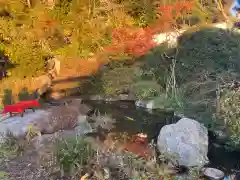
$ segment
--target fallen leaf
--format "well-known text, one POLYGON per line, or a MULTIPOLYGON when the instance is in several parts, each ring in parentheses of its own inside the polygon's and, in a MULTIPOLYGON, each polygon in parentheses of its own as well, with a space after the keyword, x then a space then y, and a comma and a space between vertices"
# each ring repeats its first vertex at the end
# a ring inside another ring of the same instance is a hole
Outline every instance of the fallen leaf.
POLYGON ((87 180, 85 179, 89 176, 87 172, 85 175, 80 178, 80 180, 87 180))

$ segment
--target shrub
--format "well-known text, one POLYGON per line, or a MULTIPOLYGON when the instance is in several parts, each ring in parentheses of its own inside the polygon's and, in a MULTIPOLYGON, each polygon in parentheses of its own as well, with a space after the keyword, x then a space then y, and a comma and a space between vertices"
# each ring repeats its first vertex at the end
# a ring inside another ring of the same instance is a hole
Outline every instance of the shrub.
POLYGON ((81 92, 87 94, 102 94, 107 96, 111 96, 118 95, 124 93, 128 93, 132 92, 133 88, 133 84, 135 80, 136 76, 136 71, 138 71, 139 70, 138 65, 133 63, 127 64, 126 61, 118 62, 114 61, 116 62, 111 62, 104 70, 98 73, 91 77, 92 78, 84 83, 86 84, 82 84, 81 88, 81 92))
POLYGON ((84 138, 80 137, 77 137, 73 138, 63 139, 57 142, 57 159, 62 169, 67 173, 73 173, 77 171, 75 170, 80 170, 85 166, 89 164, 95 155, 95 151, 92 149, 91 144, 88 143, 84 138))
POLYGON ((239 149, 240 149, 240 89, 236 90, 226 90, 224 94, 222 95, 220 103, 221 107, 221 111, 220 118, 222 119, 222 123, 224 123, 225 124, 227 128, 227 132, 229 136, 230 142, 229 144, 233 147, 239 149))
POLYGON ((176 66, 176 77, 177 83, 184 93, 184 96, 186 100, 185 109, 185 114, 204 121, 212 120, 212 115, 216 113, 216 93, 217 87, 221 87, 223 85, 239 78, 240 65, 238 60, 240 56, 238 49, 240 44, 240 37, 238 33, 226 30, 214 28, 202 28, 195 31, 185 32, 179 39, 179 44, 177 49, 176 66))
POLYGON ((11 89, 4 89, 4 95, 2 101, 2 105, 6 106, 12 104, 14 104, 14 101, 12 91, 11 89))
POLYGON ((128 67, 123 65, 122 67, 119 67, 111 69, 108 71, 104 72, 102 76, 101 75, 101 79, 103 83, 103 89, 105 94, 110 95, 114 95, 129 92, 132 90, 132 85, 135 79, 135 71, 134 67, 128 67))

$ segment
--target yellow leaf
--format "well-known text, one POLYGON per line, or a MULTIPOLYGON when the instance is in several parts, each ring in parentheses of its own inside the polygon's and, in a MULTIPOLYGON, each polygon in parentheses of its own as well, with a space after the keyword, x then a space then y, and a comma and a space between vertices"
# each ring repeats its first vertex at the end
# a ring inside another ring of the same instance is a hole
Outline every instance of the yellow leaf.
POLYGON ((130 117, 124 116, 129 120, 134 121, 134 119, 130 117))
POLYGON ((82 176, 80 180, 87 180, 85 179, 89 176, 87 172, 84 176, 82 176))

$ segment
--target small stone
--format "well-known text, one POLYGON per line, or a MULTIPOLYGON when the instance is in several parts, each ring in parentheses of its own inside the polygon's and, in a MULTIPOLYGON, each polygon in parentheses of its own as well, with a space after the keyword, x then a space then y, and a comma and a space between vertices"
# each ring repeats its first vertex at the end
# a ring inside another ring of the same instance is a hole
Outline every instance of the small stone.
POLYGON ((87 122, 87 116, 85 115, 80 115, 82 114, 78 115, 77 120, 78 118, 78 125, 82 125, 80 124, 87 122))
POLYGON ((58 100, 62 98, 63 96, 64 95, 58 92, 52 92, 49 96, 49 98, 56 100, 58 100))
POLYGON ((94 102, 94 100, 98 101, 99 100, 103 100, 104 98, 100 95, 93 95, 89 97, 89 100, 93 100, 94 102))
POLYGON ((121 94, 120 93, 119 98, 121 101, 128 100, 129 100, 129 95, 127 94, 121 94))
POLYGON ((139 100, 135 102, 135 105, 138 107, 142 107, 148 109, 155 109, 154 106, 154 101, 153 100, 147 101, 141 100, 139 100))
POLYGON ((201 170, 203 174, 211 180, 222 180, 224 177, 224 173, 220 170, 213 168, 204 168, 201 170))

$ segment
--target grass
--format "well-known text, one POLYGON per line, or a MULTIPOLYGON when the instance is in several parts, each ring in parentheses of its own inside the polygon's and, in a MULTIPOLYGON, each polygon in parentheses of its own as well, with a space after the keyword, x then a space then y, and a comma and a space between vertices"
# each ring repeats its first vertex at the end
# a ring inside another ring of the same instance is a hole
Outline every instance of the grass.
POLYGON ((85 167, 88 163, 90 164, 93 159, 95 152, 91 146, 91 144, 90 144, 81 137, 72 137, 74 138, 62 139, 57 143, 57 150, 56 155, 57 153, 57 159, 59 162, 60 166, 65 173, 73 174, 77 172, 76 171, 81 169, 85 167))

